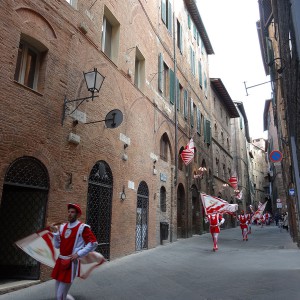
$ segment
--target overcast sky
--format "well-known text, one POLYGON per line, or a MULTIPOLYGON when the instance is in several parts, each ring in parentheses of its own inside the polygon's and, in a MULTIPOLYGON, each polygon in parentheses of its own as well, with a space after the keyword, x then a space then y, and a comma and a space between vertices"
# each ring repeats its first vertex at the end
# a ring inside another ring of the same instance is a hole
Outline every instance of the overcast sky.
POLYGON ((258 0, 197 0, 199 11, 214 51, 215 55, 209 55, 210 73, 210 77, 221 78, 225 86, 233 101, 242 101, 244 105, 248 119, 251 138, 267 137, 266 132, 263 132, 263 113, 265 100, 271 99, 271 88, 269 83, 248 89, 249 96, 246 96, 244 81, 248 87, 268 81, 270 79, 265 74, 261 56, 259 42, 256 27, 256 23, 259 19, 258 0))

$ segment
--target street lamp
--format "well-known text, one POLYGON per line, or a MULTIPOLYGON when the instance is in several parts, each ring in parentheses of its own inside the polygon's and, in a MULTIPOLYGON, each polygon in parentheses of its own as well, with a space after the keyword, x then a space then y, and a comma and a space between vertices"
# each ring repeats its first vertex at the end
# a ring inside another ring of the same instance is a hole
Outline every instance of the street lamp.
POLYGON ((85 101, 92 99, 92 102, 94 98, 99 97, 94 95, 97 91, 98 94, 100 90, 104 81, 105 77, 98 72, 96 67, 94 70, 89 72, 83 72, 85 81, 86 82, 87 90, 92 93, 92 95, 88 97, 81 98, 70 100, 69 101, 65 95, 63 107, 62 124, 63 125, 64 124, 64 120, 66 116, 66 112, 68 109, 67 104, 68 106, 68 103, 76 102, 80 101, 78 105, 77 104, 75 108, 71 113, 67 114, 70 115, 77 110, 80 105, 85 101))

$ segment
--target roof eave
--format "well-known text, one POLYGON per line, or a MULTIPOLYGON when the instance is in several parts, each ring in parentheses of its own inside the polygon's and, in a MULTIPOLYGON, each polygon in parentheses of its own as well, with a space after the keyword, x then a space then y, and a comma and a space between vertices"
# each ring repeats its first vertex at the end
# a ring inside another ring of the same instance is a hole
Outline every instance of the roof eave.
POLYGON ((202 40, 205 46, 205 47, 207 54, 214 54, 214 50, 213 49, 207 33, 204 25, 199 12, 196 2, 193 0, 184 0, 188 10, 193 20, 196 25, 199 32, 202 40))

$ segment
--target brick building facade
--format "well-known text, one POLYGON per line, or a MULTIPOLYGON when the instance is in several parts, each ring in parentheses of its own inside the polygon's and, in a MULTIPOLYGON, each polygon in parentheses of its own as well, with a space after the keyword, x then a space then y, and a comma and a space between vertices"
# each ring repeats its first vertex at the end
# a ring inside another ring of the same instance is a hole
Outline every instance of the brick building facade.
POLYGON ((50 270, 32 260, 13 246, 14 241, 43 228, 49 223, 64 221, 66 217, 66 205, 70 202, 79 203, 83 209, 82 220, 87 221, 95 232, 100 244, 98 251, 102 252, 109 260, 142 250, 155 247, 161 243, 161 222, 168 224, 167 242, 182 237, 188 237, 203 232, 203 211, 198 192, 213 193, 212 177, 214 173, 211 140, 212 107, 208 65, 208 55, 214 53, 195 2, 191 1, 82 1, 78 0, 34 1, 1 1, 0 36, 1 60, 0 77, 2 108, 0 114, 2 125, 0 131, 0 190, 1 198, 0 215, 1 227, 0 232, 1 244, 0 273, 13 278, 48 278, 50 270), (63 119, 64 99, 68 101, 90 96, 85 84, 83 73, 95 69, 105 77, 97 98, 89 101, 69 102, 63 119), (190 138, 194 139, 197 151, 193 162, 187 166, 183 165, 180 154, 190 138), (123 122, 117 128, 110 128, 103 122, 89 123, 104 120, 108 112, 118 108, 123 114, 123 122), (195 175, 201 166, 207 170, 200 179, 195 175), (177 131, 175 124, 176 117, 178 121, 177 131))

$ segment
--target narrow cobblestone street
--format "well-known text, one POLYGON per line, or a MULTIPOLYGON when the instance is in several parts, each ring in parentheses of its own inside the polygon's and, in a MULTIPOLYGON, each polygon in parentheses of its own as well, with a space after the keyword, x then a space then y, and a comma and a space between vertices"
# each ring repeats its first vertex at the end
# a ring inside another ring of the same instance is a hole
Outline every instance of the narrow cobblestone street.
MULTIPOLYGON (((296 300, 300 299, 300 251, 292 241, 288 233, 274 226, 270 226, 262 228, 254 226, 248 242, 242 242, 240 228, 222 230, 219 239, 219 250, 216 254, 212 250, 212 244, 210 234, 179 240, 177 242, 145 251, 112 261, 104 265, 96 271, 86 280, 76 280, 70 291, 76 300, 90 300, 94 299, 121 300, 151 299, 168 300, 209 299, 213 300, 226 299, 234 299, 279 300, 283 299, 296 300)), ((0 296, 0 300, 47 300, 54 299, 54 282, 52 280, 35 286, 0 296)))

